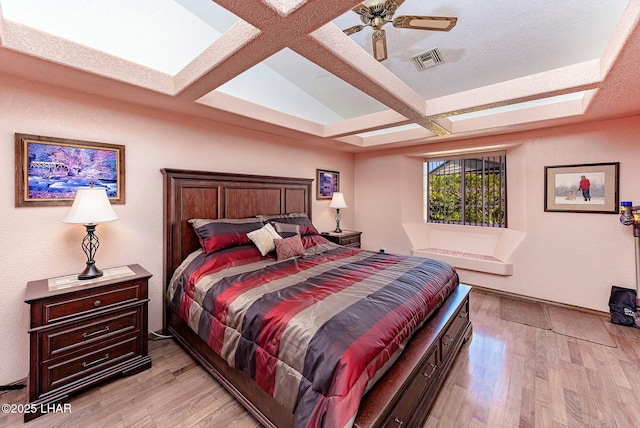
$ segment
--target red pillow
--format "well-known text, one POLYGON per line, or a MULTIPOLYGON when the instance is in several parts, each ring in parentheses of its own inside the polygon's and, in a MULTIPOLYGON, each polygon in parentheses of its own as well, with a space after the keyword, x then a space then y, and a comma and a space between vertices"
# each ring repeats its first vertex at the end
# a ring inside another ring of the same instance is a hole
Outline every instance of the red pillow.
POLYGON ((246 234, 261 228, 265 225, 261 221, 255 218, 247 219, 193 219, 189 220, 199 239, 202 249, 205 254, 209 254, 222 249, 252 243, 246 234))
POLYGON ((274 243, 276 248, 277 260, 283 260, 294 257, 301 256, 305 255, 305 249, 301 239, 300 235, 296 235, 283 239, 274 239, 274 243))

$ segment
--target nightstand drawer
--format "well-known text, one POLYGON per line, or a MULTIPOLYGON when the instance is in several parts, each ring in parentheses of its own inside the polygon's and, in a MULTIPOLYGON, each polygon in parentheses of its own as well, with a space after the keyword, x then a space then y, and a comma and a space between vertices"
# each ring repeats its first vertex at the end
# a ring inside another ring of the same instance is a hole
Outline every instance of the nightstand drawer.
POLYGON ((42 333, 42 339, 43 349, 42 354, 44 361, 66 352, 71 352, 81 347, 89 346, 95 342, 109 339, 117 335, 122 335, 139 330, 141 325, 142 318, 142 308, 136 309, 129 309, 107 315, 85 322, 53 329, 42 333))
POLYGON ((139 335, 128 335, 114 343, 74 357, 69 359, 60 358, 43 362, 42 372, 43 378, 42 389, 43 394, 58 387, 86 377, 130 359, 140 352, 141 347, 139 335))
POLYGON ((133 302, 140 299, 140 281, 133 283, 127 283, 122 286, 112 288, 106 291, 104 290, 96 291, 87 295, 81 295, 74 298, 68 296, 45 303, 43 308, 44 312, 44 323, 50 323, 62 320, 69 317, 75 317, 88 314, 117 305, 133 302))
POLYGON ((340 240, 341 244, 342 245, 347 246, 355 244, 360 244, 360 236, 358 235, 356 236, 345 237, 340 240))
POLYGON ((338 233, 334 232, 323 232, 322 236, 328 240, 339 245, 360 248, 361 244, 361 236, 362 232, 354 231, 343 231, 338 233))

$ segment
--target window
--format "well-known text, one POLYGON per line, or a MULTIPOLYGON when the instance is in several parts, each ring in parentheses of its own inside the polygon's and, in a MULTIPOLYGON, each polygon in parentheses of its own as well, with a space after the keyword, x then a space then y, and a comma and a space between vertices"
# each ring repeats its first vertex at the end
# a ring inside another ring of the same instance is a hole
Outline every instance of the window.
POLYGON ((436 223, 459 224, 492 227, 506 227, 506 155, 488 155, 481 157, 475 157, 433 160, 426 160, 423 167, 424 173, 425 204, 424 215, 425 221, 436 223))

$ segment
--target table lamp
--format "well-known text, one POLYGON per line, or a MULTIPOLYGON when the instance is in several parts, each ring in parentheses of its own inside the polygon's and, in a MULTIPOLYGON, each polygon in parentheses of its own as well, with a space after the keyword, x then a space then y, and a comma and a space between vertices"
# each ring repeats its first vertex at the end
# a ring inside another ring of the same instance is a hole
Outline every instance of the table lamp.
POLYGON ((340 222, 341 218, 340 211, 341 208, 347 208, 346 201, 345 203, 343 192, 334 192, 332 198, 331 202, 329 206, 331 208, 336 208, 336 214, 335 216, 336 220, 336 229, 332 232, 337 233, 341 233, 342 231, 340 228, 340 222))
POLYGON ((86 267, 78 276, 78 280, 83 280, 95 278, 102 276, 103 272, 96 267, 94 257, 99 245, 99 240, 95 232, 97 224, 101 223, 114 221, 119 218, 113 210, 104 187, 94 187, 92 183, 90 187, 78 187, 76 195, 72 207, 66 216, 63 220, 64 223, 77 224, 84 224, 86 228, 87 233, 82 242, 82 247, 84 252, 87 257, 86 267))

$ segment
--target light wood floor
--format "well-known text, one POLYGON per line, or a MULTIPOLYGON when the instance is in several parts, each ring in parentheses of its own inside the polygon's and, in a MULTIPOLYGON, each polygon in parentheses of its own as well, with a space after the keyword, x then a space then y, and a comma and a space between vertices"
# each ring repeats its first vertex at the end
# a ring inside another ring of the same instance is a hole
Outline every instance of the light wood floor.
MULTIPOLYGON (((432 410, 425 427, 618 427, 623 428, 640 427, 640 329, 613 325, 603 318, 618 347, 613 348, 560 335, 553 332, 506 321, 499 319, 499 300, 497 296, 473 290, 471 300, 471 319, 474 325, 473 340, 464 346, 432 410)), ((49 414, 25 424, 27 428, 52 427, 225 427, 255 427, 259 425, 213 379, 171 340, 149 342, 154 367, 135 376, 118 379, 74 397, 70 400, 71 414, 49 414)), ((0 403, 25 403, 25 389, 0 393, 0 403)), ((22 414, 0 414, 0 426, 22 426, 22 414)))

